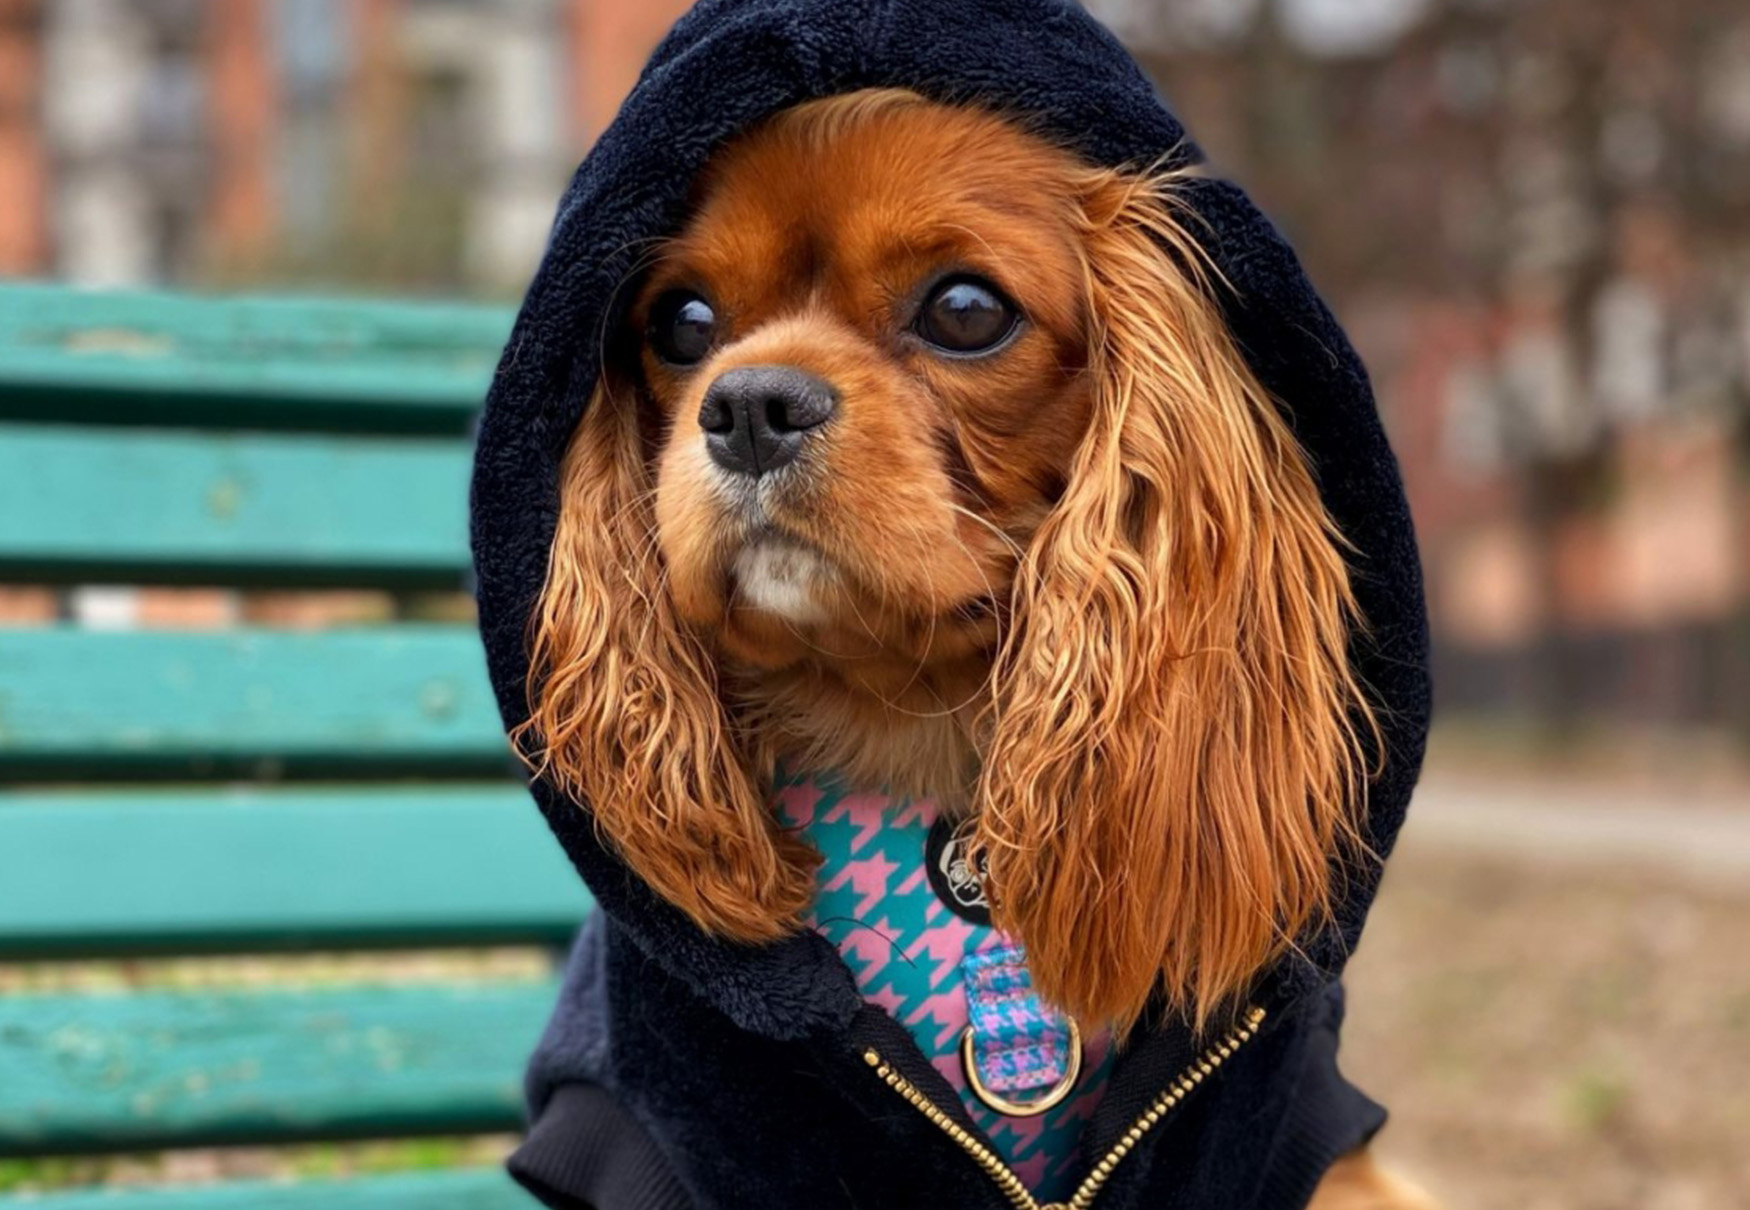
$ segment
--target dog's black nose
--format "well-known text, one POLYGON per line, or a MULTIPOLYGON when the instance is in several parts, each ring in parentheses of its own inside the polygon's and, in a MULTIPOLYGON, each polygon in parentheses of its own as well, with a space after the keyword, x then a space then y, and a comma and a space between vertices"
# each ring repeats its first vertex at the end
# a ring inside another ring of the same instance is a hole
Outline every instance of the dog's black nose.
POLYGON ((796 457, 809 433, 824 425, 836 411, 837 397, 829 383, 798 369, 780 366, 751 366, 731 370, 718 377, 708 388, 698 417, 711 458, 725 470, 759 476, 785 465, 796 457))

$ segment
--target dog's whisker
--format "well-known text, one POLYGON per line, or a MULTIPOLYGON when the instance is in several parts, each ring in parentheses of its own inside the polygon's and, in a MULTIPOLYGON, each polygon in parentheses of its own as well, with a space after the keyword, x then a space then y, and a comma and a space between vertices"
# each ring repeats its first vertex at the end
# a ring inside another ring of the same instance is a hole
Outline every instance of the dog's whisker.
POLYGON ((878 649, 883 645, 882 640, 863 614, 857 603, 855 592, 845 591, 844 598, 852 613, 867 635, 876 645, 878 649))
POLYGON ((948 501, 948 507, 958 515, 962 516, 988 531, 1012 553, 1018 561, 1024 558, 1025 550, 1017 540, 1003 530, 991 520, 976 513, 953 501, 948 501))
POLYGON ((620 293, 654 265, 662 263, 667 255, 668 241, 660 237, 649 237, 625 242, 613 254, 613 259, 641 245, 649 245, 649 251, 641 252, 608 293, 608 306, 603 308, 603 322, 597 335, 596 350, 598 366, 607 364, 610 336, 607 319, 615 313, 620 293))
MULTIPOLYGON (((919 679, 928 663, 936 632, 937 614, 932 610, 929 616, 929 628, 919 652, 910 678, 899 688, 897 696, 903 697, 919 679)), ((935 595, 935 583, 927 538, 915 518, 908 518, 910 528, 921 556, 920 564, 924 570, 929 596, 933 599, 935 595)))

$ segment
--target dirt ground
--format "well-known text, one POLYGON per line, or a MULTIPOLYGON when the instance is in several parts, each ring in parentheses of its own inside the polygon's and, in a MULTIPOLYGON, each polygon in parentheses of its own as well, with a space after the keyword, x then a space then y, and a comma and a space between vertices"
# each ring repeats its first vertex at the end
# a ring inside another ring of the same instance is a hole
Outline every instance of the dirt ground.
POLYGON ((1733 886, 1628 868, 1542 864, 1536 854, 1459 856, 1443 845, 1417 841, 1413 818, 1350 974, 1351 1012, 1343 1053, 1347 1074, 1393 1110, 1380 1151, 1454 1210, 1728 1210, 1750 1206, 1750 878, 1733 886))

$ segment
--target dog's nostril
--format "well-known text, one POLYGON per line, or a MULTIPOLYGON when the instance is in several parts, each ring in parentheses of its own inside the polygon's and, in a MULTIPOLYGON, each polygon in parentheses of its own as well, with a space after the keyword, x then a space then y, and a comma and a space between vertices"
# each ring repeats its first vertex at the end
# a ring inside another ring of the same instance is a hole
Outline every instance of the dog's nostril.
POLYGON ((722 397, 714 393, 707 393, 699 414, 699 426, 708 433, 721 434, 730 433, 735 426, 735 417, 733 409, 729 407, 722 397))
POLYGON ((775 432, 780 433, 794 431, 807 426, 793 422, 787 401, 780 397, 775 396, 767 399, 765 405, 767 425, 775 432))
POLYGON ((767 424, 773 431, 783 433, 804 431, 818 427, 830 419, 836 410, 837 398, 831 387, 821 380, 804 375, 790 390, 773 394, 767 402, 767 424))

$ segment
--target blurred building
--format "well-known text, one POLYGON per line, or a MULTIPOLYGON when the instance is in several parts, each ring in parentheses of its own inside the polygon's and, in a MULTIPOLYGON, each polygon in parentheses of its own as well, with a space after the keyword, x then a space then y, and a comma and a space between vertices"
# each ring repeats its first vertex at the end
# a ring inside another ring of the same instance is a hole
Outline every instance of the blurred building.
POLYGON ((93 284, 259 281, 473 292, 508 291, 525 280, 550 225, 554 198, 589 139, 609 117, 647 52, 684 4, 677 0, 67 0, 0 0, 0 186, 10 203, 0 217, 0 273, 56 276, 93 284))

